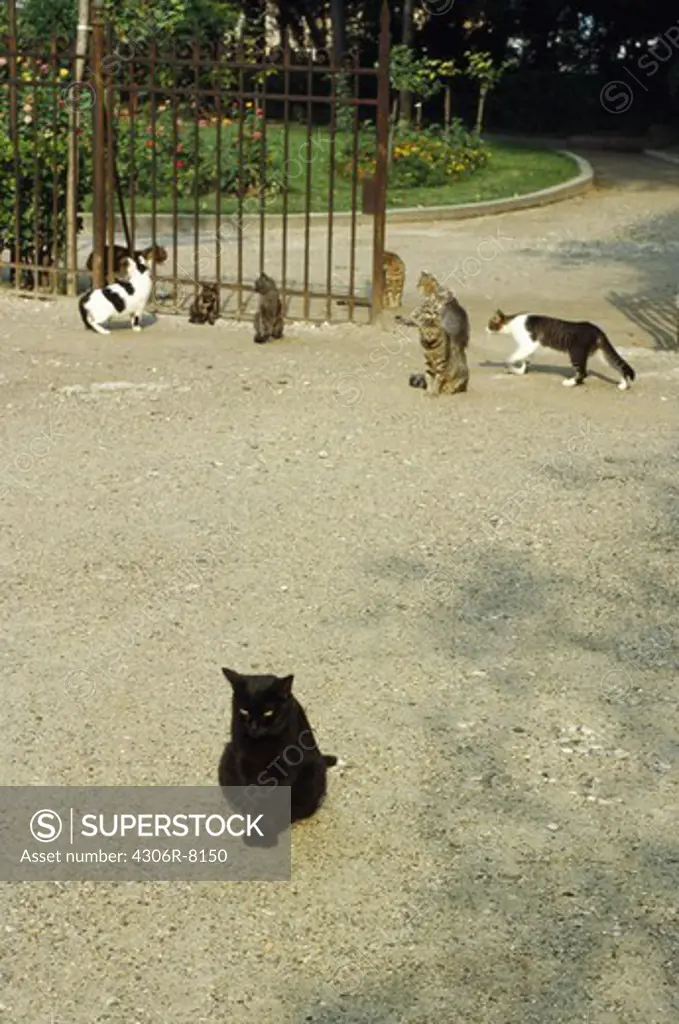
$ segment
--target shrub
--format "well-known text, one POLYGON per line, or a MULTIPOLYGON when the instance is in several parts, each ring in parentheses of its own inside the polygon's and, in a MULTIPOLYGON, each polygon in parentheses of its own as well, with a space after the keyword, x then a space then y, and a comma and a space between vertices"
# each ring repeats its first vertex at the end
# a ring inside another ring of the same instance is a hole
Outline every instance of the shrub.
POLYGON ((15 242, 15 204, 18 199, 20 216, 20 245, 24 260, 35 260, 38 240, 41 252, 53 256, 56 245, 62 253, 66 238, 66 198, 69 138, 69 102, 78 102, 82 97, 81 127, 79 131, 78 209, 91 187, 92 161, 90 117, 87 91, 77 94, 73 91, 65 91, 70 71, 66 66, 54 68, 37 58, 18 57, 19 84, 17 89, 19 172, 18 182, 16 177, 10 123, 10 92, 7 62, 0 65, 0 179, 4 185, 0 191, 0 242, 13 249, 15 242))
MULTIPOLYGON (((127 191, 133 176, 136 194, 150 195, 153 191, 155 158, 155 193, 159 196, 170 196, 175 178, 178 198, 188 198, 215 193, 217 186, 217 131, 215 123, 205 119, 200 119, 197 147, 193 111, 189 121, 179 117, 175 135, 172 112, 165 106, 159 105, 154 127, 148 109, 134 115, 134 133, 128 116, 121 120, 127 127, 117 132, 117 161, 122 186, 127 191)), ((280 169, 276 151, 267 150, 263 169, 263 128, 261 111, 247 103, 243 119, 243 145, 242 170, 239 159, 239 108, 234 104, 230 117, 223 118, 220 133, 220 191, 223 196, 248 195, 270 186, 280 169)))
MULTIPOLYGON (((487 164, 488 152, 483 142, 474 134, 466 130, 460 121, 455 120, 451 125, 448 134, 439 126, 417 129, 400 124, 395 131, 389 175, 389 184, 399 187, 442 187, 487 164)), ((358 175, 360 179, 373 176, 375 172, 375 148, 376 142, 374 130, 364 129, 361 134, 358 167, 358 175)), ((345 177, 350 177, 352 172, 351 160, 344 152, 339 172, 345 177)))

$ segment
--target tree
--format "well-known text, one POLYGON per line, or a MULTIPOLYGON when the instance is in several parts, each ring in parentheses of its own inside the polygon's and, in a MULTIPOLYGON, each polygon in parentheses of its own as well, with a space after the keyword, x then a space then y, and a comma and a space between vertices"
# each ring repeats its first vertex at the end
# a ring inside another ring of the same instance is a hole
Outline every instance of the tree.
POLYGON ((467 74, 479 83, 479 93, 475 130, 477 134, 481 133, 486 99, 488 93, 495 87, 507 69, 512 65, 513 61, 506 61, 499 65, 494 65, 491 55, 485 51, 466 51, 465 56, 468 61, 467 74))
POLYGON ((331 0, 332 38, 332 50, 333 64, 340 65, 346 51, 346 21, 345 0, 331 0))
MULTIPOLYGON (((445 79, 451 77, 457 73, 453 62, 434 59, 426 56, 417 56, 409 46, 399 44, 392 47, 390 57, 390 79, 392 87, 400 92, 407 91, 421 99, 427 99, 439 93, 444 87, 445 79)), ((402 109, 399 118, 405 120, 402 109)))
MULTIPOLYGON (((402 45, 409 48, 412 44, 413 30, 413 9, 412 11, 413 0, 404 0, 403 13, 402 38, 402 45)), ((412 122, 412 93, 406 88, 401 90, 399 100, 400 111, 402 119, 408 123, 412 122)))

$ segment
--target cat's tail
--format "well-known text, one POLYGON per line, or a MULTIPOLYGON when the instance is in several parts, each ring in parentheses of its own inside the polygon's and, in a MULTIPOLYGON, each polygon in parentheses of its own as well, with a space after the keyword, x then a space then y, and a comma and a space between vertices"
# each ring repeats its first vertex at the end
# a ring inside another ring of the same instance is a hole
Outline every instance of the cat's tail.
POLYGON ((622 384, 618 386, 627 388, 635 380, 636 374, 632 367, 624 360, 611 343, 603 331, 599 331, 598 346, 599 351, 606 362, 611 368, 620 373, 623 379, 622 384))
POLYGON ((78 306, 81 318, 86 328, 93 331, 94 329, 87 316, 85 306, 90 297, 93 292, 89 291, 79 298, 78 306))

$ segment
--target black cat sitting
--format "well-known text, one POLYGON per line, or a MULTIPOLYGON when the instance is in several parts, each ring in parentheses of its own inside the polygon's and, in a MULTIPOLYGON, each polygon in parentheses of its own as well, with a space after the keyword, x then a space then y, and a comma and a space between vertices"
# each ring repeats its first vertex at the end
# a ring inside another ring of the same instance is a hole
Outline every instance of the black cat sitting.
POLYGON ((321 754, 303 708, 292 694, 293 675, 282 677, 271 675, 243 675, 224 667, 223 674, 230 683, 233 691, 231 738, 225 747, 219 765, 218 774, 220 787, 258 787, 289 786, 291 790, 291 823, 312 816, 320 805, 325 794, 327 768, 338 764, 335 756, 321 754))

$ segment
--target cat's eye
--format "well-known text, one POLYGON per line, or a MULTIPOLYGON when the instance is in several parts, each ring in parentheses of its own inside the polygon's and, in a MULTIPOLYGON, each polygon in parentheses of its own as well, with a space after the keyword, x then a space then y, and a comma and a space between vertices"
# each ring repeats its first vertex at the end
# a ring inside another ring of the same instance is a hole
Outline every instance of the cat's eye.
POLYGON ((239 711, 242 717, 247 718, 249 718, 249 714, 248 710, 244 708, 240 708, 239 711))
POLYGON ((274 713, 274 711, 270 709, 270 710, 265 711, 263 714, 263 718, 269 718, 273 717, 274 713))

